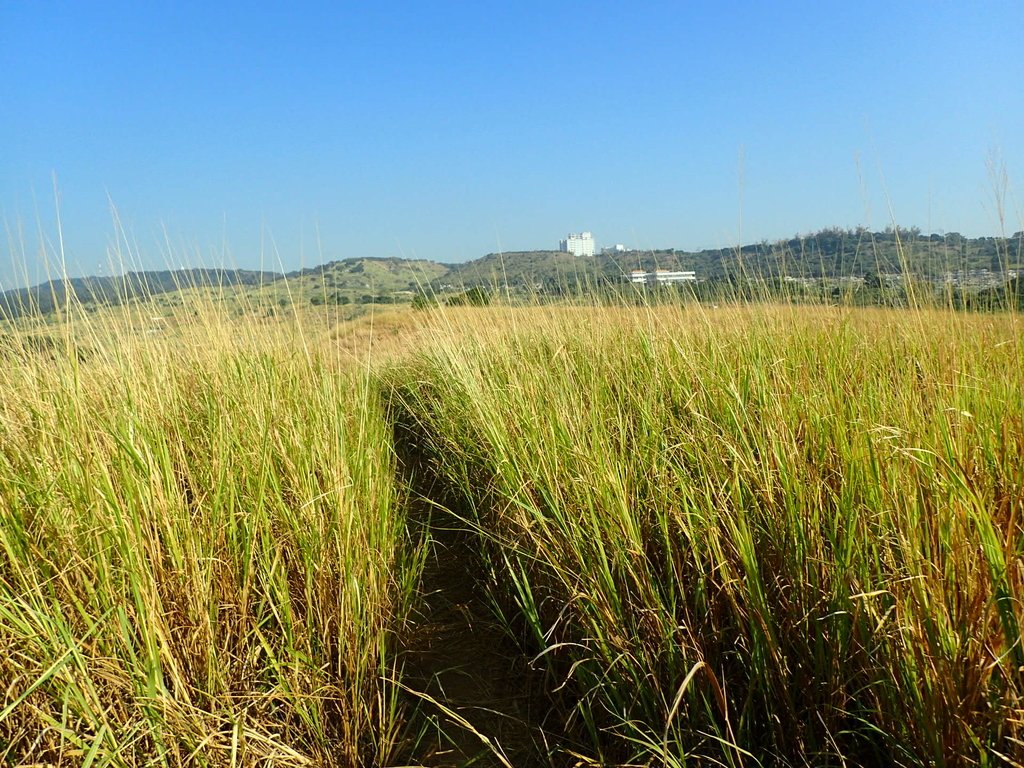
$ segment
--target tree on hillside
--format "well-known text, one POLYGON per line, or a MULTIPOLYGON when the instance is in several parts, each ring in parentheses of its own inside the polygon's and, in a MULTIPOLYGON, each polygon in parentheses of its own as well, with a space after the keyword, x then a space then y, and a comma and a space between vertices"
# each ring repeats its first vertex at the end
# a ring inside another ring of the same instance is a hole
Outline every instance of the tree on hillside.
POLYGON ((437 300, 433 295, 427 295, 426 293, 420 292, 414 296, 412 303, 412 308, 415 310, 423 310, 435 307, 439 304, 437 300))
POLYGON ((447 299, 446 305, 451 306, 485 306, 489 304, 491 297, 488 291, 480 287, 473 287, 465 291, 447 299))

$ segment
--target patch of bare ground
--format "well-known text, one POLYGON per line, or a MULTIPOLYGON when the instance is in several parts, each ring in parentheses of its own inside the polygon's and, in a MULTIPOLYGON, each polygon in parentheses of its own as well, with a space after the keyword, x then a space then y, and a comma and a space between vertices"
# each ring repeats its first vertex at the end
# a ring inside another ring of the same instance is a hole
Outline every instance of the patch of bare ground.
POLYGON ((420 701, 419 710, 426 720, 415 758, 424 766, 548 766, 545 756, 547 748, 543 727, 546 707, 540 676, 530 668, 529 661, 496 621, 480 591, 469 534, 452 530, 435 530, 432 552, 424 574, 422 601, 405 649, 405 684, 420 701))

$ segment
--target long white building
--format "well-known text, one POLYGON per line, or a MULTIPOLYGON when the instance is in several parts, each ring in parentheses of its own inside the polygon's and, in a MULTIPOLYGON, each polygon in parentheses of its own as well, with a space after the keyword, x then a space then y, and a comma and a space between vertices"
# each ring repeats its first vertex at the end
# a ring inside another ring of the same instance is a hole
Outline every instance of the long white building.
POLYGON ((696 276, 695 271, 673 271, 661 269, 657 269, 649 272, 641 269, 637 269, 631 271, 629 279, 632 283, 653 284, 663 283, 696 282, 696 276))
POLYGON ((571 253, 577 256, 593 256, 595 252, 595 246, 593 236, 591 232, 582 232, 580 233, 569 233, 566 239, 560 241, 559 247, 559 251, 571 253))

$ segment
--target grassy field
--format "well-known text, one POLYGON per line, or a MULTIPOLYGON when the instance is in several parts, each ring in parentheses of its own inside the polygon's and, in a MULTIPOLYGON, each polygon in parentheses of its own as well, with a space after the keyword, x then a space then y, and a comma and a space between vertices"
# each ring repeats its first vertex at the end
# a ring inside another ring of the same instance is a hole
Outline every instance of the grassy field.
MULTIPOLYGON (((427 492, 432 526, 461 529, 474 551, 465 573, 512 642, 548 679, 546 707, 558 716, 536 765, 1015 765, 1024 762, 1024 654, 1020 634, 1024 580, 1024 373, 1018 316, 765 306, 477 308, 374 312, 350 321, 310 308, 269 316, 223 311, 199 300, 157 321, 149 307, 77 314, 43 328, 13 327, 3 339, 0 417, 0 765, 457 765, 461 756, 423 755, 429 707, 407 691, 402 650, 415 632, 431 533, 409 518, 410 496, 427 492), (407 486, 409 462, 430 482, 407 486)), ((509 764, 498 738, 480 732, 484 764, 509 764)))

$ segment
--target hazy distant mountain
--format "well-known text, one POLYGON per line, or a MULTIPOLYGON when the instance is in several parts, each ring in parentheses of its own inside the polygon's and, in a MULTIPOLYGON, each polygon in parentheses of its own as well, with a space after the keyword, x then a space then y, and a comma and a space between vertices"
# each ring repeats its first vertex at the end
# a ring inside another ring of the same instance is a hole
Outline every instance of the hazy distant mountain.
POLYGON ((129 300, 155 296, 169 292, 198 287, 219 287, 232 288, 272 283, 283 278, 279 273, 244 270, 196 268, 197 269, 131 272, 121 276, 89 277, 50 281, 33 287, 9 290, 0 294, 0 313, 8 317, 17 317, 27 312, 47 313, 65 305, 70 295, 80 303, 119 304, 129 300))

